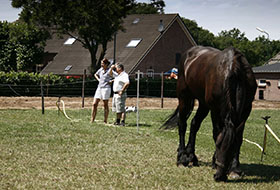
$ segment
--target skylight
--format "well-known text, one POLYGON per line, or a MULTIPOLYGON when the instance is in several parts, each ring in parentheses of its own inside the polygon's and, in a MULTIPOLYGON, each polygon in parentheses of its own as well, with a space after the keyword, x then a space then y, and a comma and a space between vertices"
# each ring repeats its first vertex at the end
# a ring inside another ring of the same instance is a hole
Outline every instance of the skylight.
POLYGON ((126 47, 137 47, 137 46, 141 41, 143 39, 132 39, 127 45, 126 47))
POLYGON ((64 45, 72 45, 75 41, 76 39, 72 37, 68 38, 64 43, 64 45))
POLYGON ((72 67, 72 65, 69 65, 65 67, 64 71, 69 71, 72 67))
POLYGON ((137 18, 133 21, 133 24, 137 24, 140 20, 141 19, 137 18))

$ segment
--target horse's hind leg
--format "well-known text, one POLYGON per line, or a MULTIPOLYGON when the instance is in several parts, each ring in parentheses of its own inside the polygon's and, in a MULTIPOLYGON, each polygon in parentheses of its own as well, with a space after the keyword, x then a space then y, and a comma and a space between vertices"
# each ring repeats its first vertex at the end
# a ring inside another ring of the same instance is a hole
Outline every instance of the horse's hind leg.
POLYGON ((209 109, 204 105, 203 104, 199 104, 198 110, 197 110, 196 114, 192 120, 191 125, 189 139, 187 147, 187 154, 190 162, 192 162, 194 166, 198 166, 198 160, 195 154, 195 147, 196 135, 200 127, 202 122, 204 119, 208 114, 209 113, 209 109))
POLYGON ((179 100, 179 119, 178 123, 179 129, 179 145, 177 157, 177 166, 181 165, 188 166, 189 162, 189 161, 186 150, 185 143, 185 137, 187 126, 187 120, 190 115, 194 105, 194 99, 190 97, 180 97, 179 100))

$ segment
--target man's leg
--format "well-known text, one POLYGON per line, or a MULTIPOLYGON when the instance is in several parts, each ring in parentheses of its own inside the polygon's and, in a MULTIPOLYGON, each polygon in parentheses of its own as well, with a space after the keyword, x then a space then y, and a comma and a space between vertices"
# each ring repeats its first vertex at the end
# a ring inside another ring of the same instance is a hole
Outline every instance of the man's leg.
POLYGON ((116 122, 113 124, 117 125, 120 125, 120 122, 122 113, 120 112, 121 113, 117 113, 117 115, 116 122))
POLYGON ((125 126, 125 122, 126 114, 124 111, 122 114, 121 112, 121 125, 124 126, 125 126))

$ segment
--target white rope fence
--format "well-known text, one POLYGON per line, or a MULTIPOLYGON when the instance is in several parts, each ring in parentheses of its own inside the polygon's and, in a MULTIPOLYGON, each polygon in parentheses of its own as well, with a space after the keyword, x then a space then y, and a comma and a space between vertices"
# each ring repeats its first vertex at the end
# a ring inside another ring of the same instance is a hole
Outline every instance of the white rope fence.
POLYGON ((269 126, 270 125, 266 124, 264 125, 266 129, 270 132, 275 139, 280 143, 280 140, 269 126))
POLYGON ((251 144, 256 145, 262 152, 263 150, 263 149, 260 145, 255 142, 249 140, 245 138, 243 138, 243 141, 245 141, 251 144))
POLYGON ((56 105, 58 109, 58 112, 59 110, 62 114, 63 112, 63 114, 66 118, 72 122, 78 122, 82 120, 80 119, 73 119, 69 117, 66 113, 65 109, 65 105, 64 101, 59 98, 57 102, 56 101, 56 105), (60 103, 62 103, 62 111, 60 108, 60 103))

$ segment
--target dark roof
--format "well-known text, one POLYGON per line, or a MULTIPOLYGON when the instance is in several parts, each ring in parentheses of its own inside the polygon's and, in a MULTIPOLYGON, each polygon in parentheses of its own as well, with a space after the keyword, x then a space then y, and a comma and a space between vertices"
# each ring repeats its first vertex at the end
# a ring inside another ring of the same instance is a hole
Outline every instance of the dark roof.
POLYGON ((43 69, 41 73, 44 74, 52 73, 56 74, 65 75, 80 75, 84 73, 84 69, 86 69, 88 74, 90 70, 89 68, 91 61, 90 55, 88 50, 82 47, 81 43, 76 40, 72 45, 64 45, 64 42, 70 37, 66 35, 65 34, 62 38, 55 35, 54 35, 52 39, 47 41, 47 45, 45 48, 45 52, 52 53, 57 53, 57 55, 55 56, 53 61, 51 62, 43 69), (72 66, 70 70, 66 72, 65 68, 70 65, 72 66))
POLYGON ((272 64, 267 64, 262 66, 256 67, 253 68, 253 72, 256 73, 280 73, 280 62, 272 64))
MULTIPOLYGON (((125 69, 129 74, 135 68, 159 40, 174 22, 178 22, 189 40, 194 46, 195 43, 182 21, 178 14, 152 14, 150 15, 145 14, 141 15, 130 15, 125 18, 123 25, 126 31, 119 31, 116 36, 116 61, 125 64, 125 69), (127 45, 132 39, 142 39, 135 49, 135 47, 126 47, 127 45), (161 34, 158 30, 161 19, 164 25, 164 30, 161 34)), ((53 61, 46 66, 41 73, 43 74, 47 74, 51 72, 55 74, 76 75, 81 75, 86 68, 89 74, 89 67, 91 63, 90 55, 88 50, 82 47, 80 42, 76 41, 71 45, 65 45, 63 44, 68 37, 66 35, 62 40, 54 35, 54 38, 47 41, 47 45, 44 52, 57 53, 53 61), (68 71, 63 70, 69 65, 73 67, 68 71)), ((113 60, 114 50, 113 40, 107 44, 107 49, 105 57, 113 60)), ((97 54, 99 55, 101 47, 97 54)))
MULTIPOLYGON (((124 63, 127 72, 131 73, 135 67, 139 64, 159 40, 174 22, 177 21, 180 23, 181 27, 184 31, 193 45, 195 45, 195 43, 185 26, 182 22, 178 14, 156 14, 150 15, 145 14, 141 15, 129 15, 124 21, 124 26, 127 30, 124 32, 119 32, 117 35, 117 46, 116 50, 117 60, 115 61, 119 62, 124 63), (131 39, 137 39, 136 38, 143 39, 136 48, 123 48, 129 43, 131 39), (158 31, 159 24, 161 19, 164 25, 164 30, 162 34, 158 31), (140 21, 136 24, 132 24, 136 19, 140 21)), ((105 56, 112 59, 113 57, 113 41, 107 45, 109 47, 105 56)))

